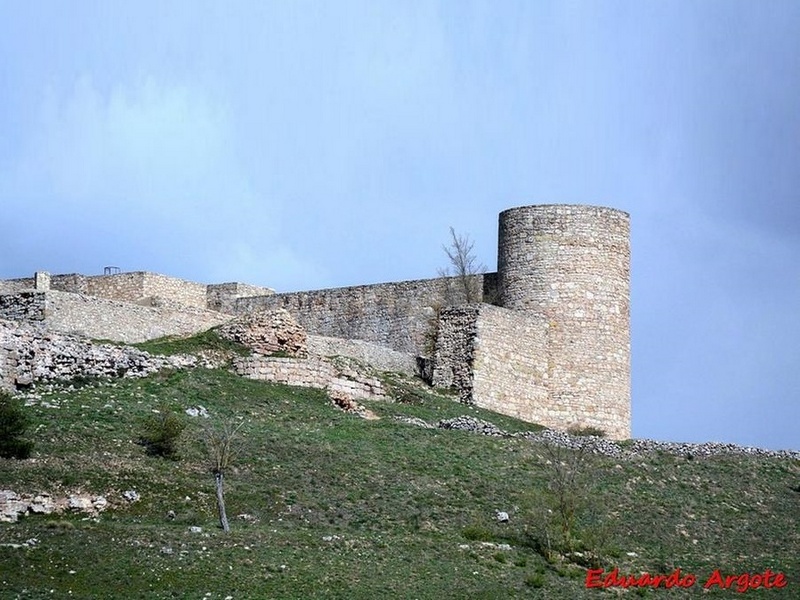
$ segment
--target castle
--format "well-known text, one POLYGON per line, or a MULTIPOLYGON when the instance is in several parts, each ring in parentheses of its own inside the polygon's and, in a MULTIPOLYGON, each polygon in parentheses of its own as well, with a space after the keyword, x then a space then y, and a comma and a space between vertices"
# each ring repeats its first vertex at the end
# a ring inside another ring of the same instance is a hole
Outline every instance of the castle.
POLYGON ((287 309, 310 334, 362 341, 416 358, 420 374, 434 385, 455 388, 463 402, 558 429, 574 426, 600 428, 614 439, 630 438, 630 340, 629 297, 630 265, 629 215, 616 209, 582 205, 535 205, 509 209, 500 213, 497 272, 469 275, 469 284, 483 291, 483 303, 446 305, 455 288, 450 277, 287 293, 241 283, 206 285, 147 272, 112 272, 99 276, 35 274, 33 278, 0 280, 0 319, 41 323, 50 330, 131 343, 168 335, 188 335, 225 323, 235 316, 262 310, 287 309))

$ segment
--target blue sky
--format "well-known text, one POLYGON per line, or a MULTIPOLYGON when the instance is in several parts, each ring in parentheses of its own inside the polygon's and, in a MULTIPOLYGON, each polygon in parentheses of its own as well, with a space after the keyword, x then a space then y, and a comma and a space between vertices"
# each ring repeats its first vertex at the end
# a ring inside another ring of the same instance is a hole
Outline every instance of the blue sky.
POLYGON ((632 219, 633 435, 680 441, 719 441, 800 449, 800 5, 797 1, 523 2, 24 2, 0 1, 0 278, 28 276, 34 271, 99 273, 104 265, 159 272, 204 282, 245 281, 286 291, 435 276, 443 260, 449 225, 473 237, 478 258, 491 267, 496 261, 497 213, 508 207, 540 203, 603 204, 629 211, 632 219))

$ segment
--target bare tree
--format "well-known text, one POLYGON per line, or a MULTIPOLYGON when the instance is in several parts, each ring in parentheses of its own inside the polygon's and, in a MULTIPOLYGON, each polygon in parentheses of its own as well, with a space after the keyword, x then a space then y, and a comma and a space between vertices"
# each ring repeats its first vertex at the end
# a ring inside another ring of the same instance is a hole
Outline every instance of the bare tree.
MULTIPOLYGON (((479 262, 473 251, 474 243, 469 236, 456 233, 455 229, 451 225, 450 230, 450 242, 442 247, 448 258, 448 266, 437 270, 442 282, 441 297, 435 299, 431 305, 432 313, 428 320, 428 324, 424 339, 424 351, 429 357, 435 354, 440 322, 440 315, 443 307, 475 303, 484 301, 484 292, 482 278, 476 277, 486 271, 486 266, 479 262)), ((430 382, 432 375, 423 368, 423 378, 430 382)))
POLYGON ((545 442, 542 447, 543 456, 539 456, 547 476, 547 485, 530 490, 527 501, 531 509, 530 526, 534 548, 548 560, 558 556, 591 568, 597 568, 600 563, 600 556, 606 547, 611 531, 611 524, 600 507, 602 501, 598 496, 597 480, 594 476, 597 467, 589 444, 582 440, 575 448, 567 448, 553 442, 545 442))
POLYGON ((216 496, 220 525, 226 533, 230 531, 229 523, 227 519, 224 496, 224 481, 225 473, 235 454, 234 441, 238 432, 244 424, 244 421, 235 422, 229 421, 217 426, 207 426, 205 439, 211 463, 211 470, 215 479, 216 496))
POLYGON ((445 300, 447 304, 475 303, 483 301, 483 288, 479 279, 474 276, 486 272, 486 266, 479 262, 473 251, 474 243, 468 235, 457 234, 455 230, 451 225, 450 230, 451 239, 449 245, 443 245, 443 249, 449 259, 449 267, 439 270, 439 275, 444 278, 454 277, 455 281, 448 279, 445 300))

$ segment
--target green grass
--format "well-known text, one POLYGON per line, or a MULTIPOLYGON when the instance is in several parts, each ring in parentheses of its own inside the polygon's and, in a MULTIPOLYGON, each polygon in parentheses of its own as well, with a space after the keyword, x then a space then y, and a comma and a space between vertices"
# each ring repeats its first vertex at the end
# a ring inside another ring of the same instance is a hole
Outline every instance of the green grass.
MULTIPOLYGON (((545 560, 532 539, 549 473, 542 448, 523 439, 482 437, 458 431, 428 430, 399 423, 393 415, 417 416, 430 422, 467 413, 513 431, 531 430, 531 425, 459 405, 439 395, 415 392, 413 403, 366 402, 382 419, 369 422, 334 409, 323 392, 245 380, 222 370, 196 369, 59 391, 44 399, 60 408, 29 407, 35 450, 30 461, 0 460, 0 489, 57 495, 80 491, 104 495, 115 505, 95 520, 72 514, 29 516, 14 524, 0 524, 0 598, 365 598, 613 598, 613 594, 583 587, 587 570, 566 560, 545 560), (202 442, 201 419, 185 416, 187 424, 178 462, 151 457, 137 441, 141 424, 155 410, 166 408, 180 413, 201 403, 215 419, 244 419, 239 452, 226 478, 226 497, 232 532, 226 536, 217 525, 213 479, 202 442), (140 492, 141 501, 127 505, 120 495, 129 488, 140 492), (510 523, 498 524, 494 518, 496 509, 510 512, 510 523), (2 544, 19 544, 31 538, 40 540, 33 548, 13 548, 2 544), (194 525, 204 528, 200 535, 188 531, 194 525)), ((603 564, 626 573, 668 573, 677 566, 703 580, 717 567, 731 573, 763 571, 767 567, 786 573, 791 582, 785 590, 750 590, 746 598, 796 598, 800 590, 798 461, 737 457, 686 460, 664 454, 622 461, 592 456, 585 466, 594 481, 594 518, 604 525, 605 536, 600 543, 603 564)), ((692 597, 702 593, 699 584, 686 591, 644 590, 645 597, 692 597)), ((739 597, 730 590, 708 594, 712 597, 739 597)))
POLYGON ((189 337, 180 337, 168 336, 132 345, 149 353, 160 355, 191 354, 206 351, 218 352, 227 354, 246 355, 250 354, 249 349, 238 343, 221 337, 214 328, 189 337))

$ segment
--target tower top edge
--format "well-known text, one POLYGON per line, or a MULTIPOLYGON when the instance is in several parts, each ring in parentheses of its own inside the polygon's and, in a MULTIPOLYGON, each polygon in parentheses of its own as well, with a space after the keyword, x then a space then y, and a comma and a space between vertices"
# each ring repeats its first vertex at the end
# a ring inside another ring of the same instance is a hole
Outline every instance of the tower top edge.
POLYGON ((518 212, 557 212, 561 209, 567 212, 591 212, 589 211, 610 213, 629 220, 631 215, 627 212, 616 208, 601 205, 583 204, 567 204, 552 203, 546 204, 523 205, 506 209, 500 213, 501 217, 506 214, 518 212))

